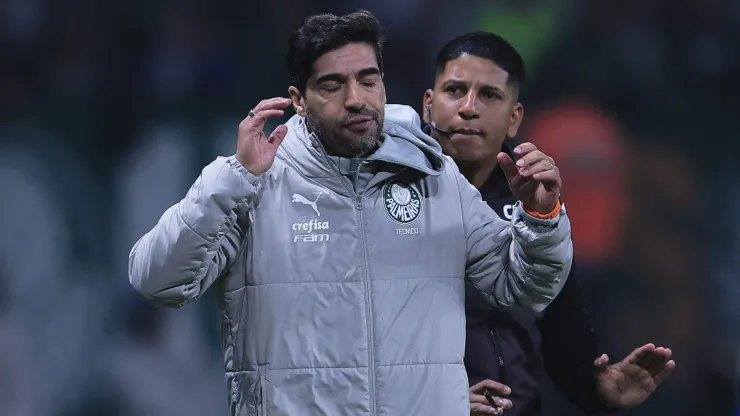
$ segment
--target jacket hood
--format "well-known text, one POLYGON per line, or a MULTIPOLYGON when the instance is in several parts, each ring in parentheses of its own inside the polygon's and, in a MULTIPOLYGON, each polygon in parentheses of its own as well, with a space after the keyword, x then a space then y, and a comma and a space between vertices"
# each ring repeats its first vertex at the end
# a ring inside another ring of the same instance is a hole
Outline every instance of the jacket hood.
MULTIPOLYGON (((367 160, 377 160, 414 169, 428 175, 436 176, 440 174, 444 167, 444 158, 440 145, 432 138, 422 131, 420 117, 411 106, 390 104, 385 106, 385 120, 382 130, 382 144, 375 153, 369 156, 367 160)), ((291 159, 297 168, 302 171, 307 177, 327 179, 336 175, 319 139, 307 129, 305 118, 295 114, 287 121, 288 133, 280 147, 279 152, 291 159)))
MULTIPOLYGON (((385 106, 385 122, 382 132, 397 140, 393 140, 398 146, 409 147, 413 146, 423 155, 424 163, 426 169, 417 169, 431 175, 437 175, 443 170, 445 161, 441 147, 438 142, 423 131, 421 124, 421 120, 417 112, 410 106, 395 104, 389 104, 385 106), (404 146, 403 142, 408 143, 404 146)), ((413 159, 414 153, 410 148, 408 152, 401 152, 396 157, 413 159)), ((384 149, 381 147, 377 153, 383 153, 384 149)), ((415 161, 420 164, 420 159, 415 161)))

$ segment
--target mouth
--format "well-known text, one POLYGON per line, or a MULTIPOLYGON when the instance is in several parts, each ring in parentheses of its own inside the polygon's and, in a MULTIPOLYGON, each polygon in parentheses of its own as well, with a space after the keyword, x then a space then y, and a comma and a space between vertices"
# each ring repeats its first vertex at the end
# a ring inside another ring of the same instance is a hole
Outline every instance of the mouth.
POLYGON ((451 131, 451 132, 454 136, 455 134, 459 135, 470 136, 479 135, 483 134, 479 131, 471 129, 456 129, 451 131))
POLYGON ((373 117, 369 116, 359 116, 351 119, 345 124, 345 128, 352 130, 365 130, 371 127, 374 121, 373 117))
POLYGON ((358 116, 350 119, 346 125, 350 126, 367 123, 373 120, 374 119, 370 116, 358 116))

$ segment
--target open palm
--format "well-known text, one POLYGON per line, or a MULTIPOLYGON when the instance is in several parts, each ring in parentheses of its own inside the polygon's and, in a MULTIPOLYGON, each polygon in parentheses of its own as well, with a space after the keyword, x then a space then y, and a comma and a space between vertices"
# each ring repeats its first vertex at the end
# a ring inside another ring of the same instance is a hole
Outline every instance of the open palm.
POLYGON ((610 365, 608 363, 608 356, 603 355, 594 362, 599 394, 603 402, 610 406, 619 408, 632 407, 645 401, 649 396, 672 372, 675 367, 675 362, 670 359, 672 353, 670 349, 660 347, 656 348, 653 344, 648 344, 633 351, 630 355, 620 362, 610 365))

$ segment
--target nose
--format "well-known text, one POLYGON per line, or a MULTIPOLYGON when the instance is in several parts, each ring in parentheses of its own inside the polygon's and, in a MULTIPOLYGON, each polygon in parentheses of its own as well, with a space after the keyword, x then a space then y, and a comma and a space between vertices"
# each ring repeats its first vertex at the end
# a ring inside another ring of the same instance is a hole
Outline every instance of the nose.
POLYGON ((357 111, 361 109, 364 105, 360 97, 359 86, 356 81, 354 81, 349 83, 346 89, 346 95, 344 104, 346 109, 352 111, 357 111))
POLYGON ((463 98, 463 102, 461 106, 458 111, 460 117, 466 120, 474 119, 479 117, 479 113, 476 107, 476 96, 472 90, 463 98))

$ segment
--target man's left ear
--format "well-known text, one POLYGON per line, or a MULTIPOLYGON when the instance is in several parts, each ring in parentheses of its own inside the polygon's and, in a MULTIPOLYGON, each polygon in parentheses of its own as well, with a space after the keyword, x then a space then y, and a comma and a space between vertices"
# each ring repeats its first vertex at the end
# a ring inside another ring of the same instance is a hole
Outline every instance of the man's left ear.
POLYGON ((381 73, 381 81, 383 84, 383 105, 384 107, 387 103, 387 97, 385 89, 384 78, 384 73, 381 73))
POLYGON ((433 98, 434 93, 432 89, 427 89, 424 94, 423 98, 422 107, 422 118, 425 124, 430 124, 431 116, 430 112, 431 110, 431 105, 433 98))
POLYGON ((290 86, 288 91, 293 105, 294 109, 299 116, 305 117, 306 115, 305 105, 305 101, 302 93, 294 86, 290 86))
POLYGON ((508 137, 512 138, 516 137, 519 128, 523 119, 524 115, 524 108, 521 103, 517 103, 512 109, 510 118, 510 122, 507 134, 508 137))

